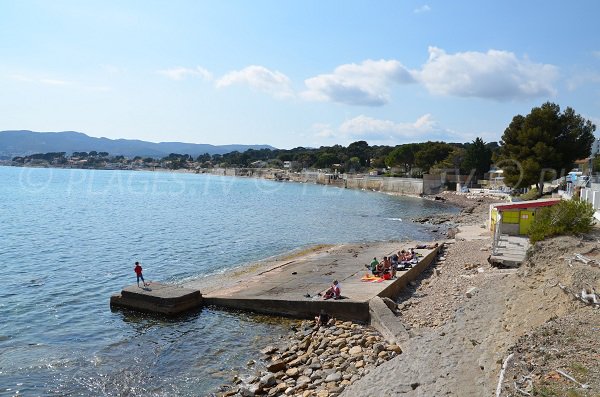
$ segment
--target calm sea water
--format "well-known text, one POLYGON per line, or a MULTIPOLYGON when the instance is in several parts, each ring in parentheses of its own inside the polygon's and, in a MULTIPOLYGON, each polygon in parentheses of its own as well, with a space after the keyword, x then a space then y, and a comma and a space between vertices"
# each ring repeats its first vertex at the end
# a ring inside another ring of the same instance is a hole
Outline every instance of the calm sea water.
POLYGON ((142 261, 145 278, 178 283, 313 244, 396 239, 430 239, 427 228, 404 221, 410 217, 453 209, 442 204, 416 199, 312 185, 191 174, 0 167, 0 395, 204 395, 231 379, 232 371, 243 369, 262 347, 288 332, 289 324, 280 319, 206 309, 172 320, 109 309, 109 296, 135 281, 134 260, 142 261))

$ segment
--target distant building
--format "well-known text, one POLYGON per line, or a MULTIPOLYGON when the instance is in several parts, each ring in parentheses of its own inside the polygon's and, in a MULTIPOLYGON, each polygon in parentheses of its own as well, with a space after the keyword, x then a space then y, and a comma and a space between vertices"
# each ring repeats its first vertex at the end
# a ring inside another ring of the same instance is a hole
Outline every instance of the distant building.
POLYGON ((593 157, 599 154, 600 152, 600 139, 596 139, 592 145, 591 156, 593 157))
POLYGON ((263 168, 267 166, 267 162, 262 160, 258 160, 251 163, 250 162, 251 167, 256 168, 263 168))

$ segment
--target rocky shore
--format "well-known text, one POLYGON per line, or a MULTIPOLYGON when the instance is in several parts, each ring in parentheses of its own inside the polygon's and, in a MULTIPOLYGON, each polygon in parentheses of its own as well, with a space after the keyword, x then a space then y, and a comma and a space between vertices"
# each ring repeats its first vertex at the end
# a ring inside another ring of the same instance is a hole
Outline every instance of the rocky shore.
POLYGON ((498 387, 497 396, 599 396, 600 378, 596 363, 600 354, 600 305, 581 301, 581 290, 600 291, 600 236, 598 230, 587 236, 554 238, 534 245, 526 263, 518 269, 495 269, 486 262, 492 240, 484 233, 471 233, 472 238, 464 238, 462 230, 469 228, 482 231, 490 203, 499 199, 450 193, 443 196, 462 207, 462 212, 450 217, 441 213, 442 223, 462 229, 447 245, 446 251, 393 301, 387 302, 397 322, 407 331, 408 338, 397 345, 388 342, 370 326, 339 322, 333 327, 314 330, 312 322, 303 321, 281 346, 264 348, 262 360, 264 369, 240 378, 220 391, 220 395, 317 396, 426 396, 449 395, 472 396, 493 395, 498 387), (584 263, 573 259, 578 253, 592 262, 584 263), (507 362, 504 378, 500 378, 503 362, 507 362))
POLYGON ((295 333, 281 346, 268 346, 261 351, 264 370, 242 377, 235 377, 233 385, 223 385, 217 396, 253 396, 257 395, 278 396, 282 395, 307 397, 311 396, 324 397, 339 395, 345 387, 354 383, 380 365, 401 353, 400 345, 387 343, 378 332, 369 327, 349 322, 338 321, 333 325, 325 327, 315 328, 314 322, 304 321, 299 324, 295 333))

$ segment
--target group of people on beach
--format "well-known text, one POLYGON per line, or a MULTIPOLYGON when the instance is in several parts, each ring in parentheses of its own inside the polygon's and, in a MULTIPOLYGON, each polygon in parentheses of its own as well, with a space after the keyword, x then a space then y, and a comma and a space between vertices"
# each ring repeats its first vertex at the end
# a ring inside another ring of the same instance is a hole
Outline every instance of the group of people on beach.
POLYGON ((418 263, 418 258, 419 254, 415 252, 415 249, 434 249, 438 246, 438 242, 432 245, 418 245, 414 248, 410 248, 407 250, 401 250, 389 257, 388 256, 384 256, 382 261, 378 261, 375 256, 369 265, 365 265, 371 272, 373 276, 377 276, 386 279, 396 278, 396 272, 400 270, 405 270, 412 267, 418 263))

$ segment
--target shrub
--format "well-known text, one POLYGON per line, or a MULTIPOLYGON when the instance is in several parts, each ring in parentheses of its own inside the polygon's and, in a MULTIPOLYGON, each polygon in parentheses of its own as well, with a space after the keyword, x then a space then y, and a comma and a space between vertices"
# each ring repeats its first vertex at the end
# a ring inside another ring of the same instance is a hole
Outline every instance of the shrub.
POLYGON ((539 198, 538 190, 537 188, 533 188, 529 190, 529 191, 518 196, 521 199, 525 201, 534 200, 539 198))
POLYGON ((592 205, 586 202, 571 200, 563 200, 553 206, 541 209, 537 214, 529 230, 529 236, 532 243, 543 240, 548 237, 559 235, 569 235, 586 233, 590 231, 595 221, 593 216, 594 212, 592 205))

